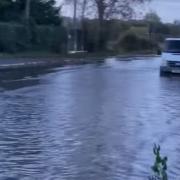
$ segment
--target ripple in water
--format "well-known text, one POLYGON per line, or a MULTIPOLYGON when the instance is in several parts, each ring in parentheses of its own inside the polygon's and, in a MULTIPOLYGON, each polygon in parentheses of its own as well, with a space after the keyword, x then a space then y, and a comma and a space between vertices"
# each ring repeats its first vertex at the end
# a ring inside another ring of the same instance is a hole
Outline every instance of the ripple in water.
POLYGON ((171 179, 177 179, 180 175, 180 167, 178 157, 180 153, 178 140, 180 136, 180 123, 179 119, 180 115, 180 96, 179 92, 180 84, 180 78, 160 78, 158 74, 159 66, 159 60, 157 58, 150 60, 140 60, 124 62, 111 60, 104 64, 100 65, 87 65, 66 69, 58 69, 48 74, 41 73, 24 75, 29 78, 15 80, 8 77, 5 82, 0 82, 0 179, 27 180, 39 180, 43 179, 48 180, 82 180, 86 179, 91 180, 119 180, 123 179, 130 180, 137 180, 146 179, 150 172, 150 168, 153 163, 152 147, 154 142, 161 144, 163 154, 169 156, 169 175, 171 179))

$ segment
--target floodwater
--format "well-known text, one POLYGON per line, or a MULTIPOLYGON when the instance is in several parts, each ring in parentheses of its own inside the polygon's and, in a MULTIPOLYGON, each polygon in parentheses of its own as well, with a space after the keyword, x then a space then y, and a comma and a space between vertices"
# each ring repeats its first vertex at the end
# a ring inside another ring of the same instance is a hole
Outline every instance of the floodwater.
POLYGON ((180 179, 180 77, 159 77, 159 68, 160 62, 159 58, 137 59, 133 61, 120 61, 113 59, 109 59, 105 63, 77 66, 69 66, 41 72, 27 72, 24 74, 21 72, 11 72, 8 76, 4 75, 0 82, 0 180, 146 180, 151 173, 151 167, 154 161, 154 156, 152 152, 153 143, 160 143, 162 155, 168 156, 168 173, 171 180, 180 179))

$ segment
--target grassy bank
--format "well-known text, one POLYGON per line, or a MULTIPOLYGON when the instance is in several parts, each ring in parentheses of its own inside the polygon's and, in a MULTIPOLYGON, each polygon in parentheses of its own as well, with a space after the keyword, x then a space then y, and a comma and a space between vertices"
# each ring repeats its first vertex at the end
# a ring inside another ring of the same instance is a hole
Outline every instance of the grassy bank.
POLYGON ((119 59, 117 60, 126 60, 130 58, 137 57, 150 57, 156 55, 152 53, 142 53, 138 52, 117 54, 118 53, 110 52, 91 53, 87 53, 67 54, 55 54, 51 53, 33 52, 26 52, 28 53, 4 54, 0 54, 0 71, 8 71, 21 69, 22 70, 35 69, 33 70, 40 69, 51 68, 69 65, 78 65, 96 63, 103 63, 105 59, 112 57, 115 57, 119 59))
POLYGON ((118 54, 114 52, 106 52, 90 53, 82 53, 66 54, 51 53, 47 52, 24 52, 22 53, 2 53, 0 54, 0 58, 46 58, 44 59, 49 58, 86 58, 105 57, 114 56, 118 54))
POLYGON ((105 52, 87 53, 83 53, 65 54, 61 54, 45 52, 30 52, 7 54, 9 53, 1 53, 0 56, 0 60, 11 59, 37 59, 46 60, 57 59, 61 60, 62 59, 98 59, 111 57, 122 56, 130 56, 143 55, 141 56, 148 55, 157 55, 157 52, 155 51, 138 51, 128 52, 122 51, 120 52, 105 52))

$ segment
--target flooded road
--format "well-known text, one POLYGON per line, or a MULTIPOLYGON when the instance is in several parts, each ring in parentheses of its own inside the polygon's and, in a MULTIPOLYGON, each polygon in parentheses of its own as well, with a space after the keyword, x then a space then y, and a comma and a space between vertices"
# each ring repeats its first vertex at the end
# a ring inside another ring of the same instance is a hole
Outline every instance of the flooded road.
POLYGON ((109 60, 103 64, 96 64, 58 68, 49 72, 37 73, 22 75, 18 79, 13 75, 0 81, 0 180, 145 180, 151 172, 150 168, 153 164, 154 158, 152 151, 153 143, 159 143, 162 148, 162 154, 168 156, 168 172, 170 179, 177 180, 180 176, 180 77, 171 77, 165 78, 159 77, 159 68, 160 62, 159 58, 151 58, 151 59, 131 61, 123 61, 109 60))

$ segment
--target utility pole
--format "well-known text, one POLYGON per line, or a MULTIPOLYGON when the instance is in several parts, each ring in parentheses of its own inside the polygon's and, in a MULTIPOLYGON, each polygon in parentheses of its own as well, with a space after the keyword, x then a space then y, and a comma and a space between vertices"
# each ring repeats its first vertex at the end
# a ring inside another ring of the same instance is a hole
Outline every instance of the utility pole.
POLYGON ((31 0, 26 0, 25 9, 25 17, 26 21, 29 21, 30 17, 30 10, 31 0))
POLYGON ((30 20, 29 22, 30 18, 30 14, 31 6, 30 8, 31 4, 31 0, 25 0, 24 15, 24 23, 26 31, 27 36, 26 34, 27 47, 28 49, 31 45, 31 38, 32 36, 30 28, 30 20))
POLYGON ((81 42, 82 46, 81 44, 81 50, 84 51, 84 43, 85 29, 85 12, 86 8, 87 0, 83 0, 82 10, 81 19, 81 33, 82 33, 81 38, 81 42))
POLYGON ((73 18, 74 30, 74 43, 73 41, 74 45, 74 51, 77 51, 77 0, 74 0, 74 14, 73 18))

